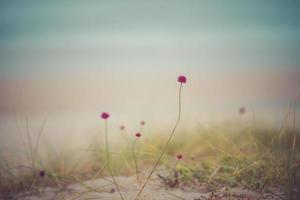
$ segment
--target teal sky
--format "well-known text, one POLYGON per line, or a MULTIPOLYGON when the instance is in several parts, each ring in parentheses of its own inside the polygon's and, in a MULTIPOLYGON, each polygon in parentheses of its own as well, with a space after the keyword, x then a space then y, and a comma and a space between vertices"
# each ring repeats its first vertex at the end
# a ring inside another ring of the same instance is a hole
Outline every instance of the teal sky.
POLYGON ((171 70, 198 70, 208 72, 215 70, 222 72, 239 69, 256 70, 299 69, 300 57, 300 20, 300 1, 242 1, 238 0, 222 1, 126 1, 29 1, 25 2, 15 1, 1 1, 0 6, 0 79, 30 78, 53 75, 86 73, 87 74, 112 70, 121 72, 146 73, 156 73, 158 69, 167 72, 171 70))

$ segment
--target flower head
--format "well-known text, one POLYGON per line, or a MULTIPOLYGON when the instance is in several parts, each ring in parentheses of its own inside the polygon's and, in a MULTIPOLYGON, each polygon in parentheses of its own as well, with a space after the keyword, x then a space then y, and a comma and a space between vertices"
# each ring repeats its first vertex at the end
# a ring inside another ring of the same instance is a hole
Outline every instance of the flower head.
POLYGON ((137 133, 134 135, 138 138, 141 137, 141 133, 137 133))
POLYGON ((243 107, 240 107, 239 112, 240 115, 243 115, 246 111, 247 110, 243 107))
POLYGON ((105 112, 102 112, 101 117, 101 118, 106 120, 107 119, 110 117, 109 113, 105 112))
POLYGON ((141 121, 140 123, 143 127, 145 125, 145 121, 141 121))
POLYGON ((114 193, 115 191, 115 189, 113 188, 111 188, 110 193, 114 193))
POLYGON ((180 160, 184 157, 180 154, 179 154, 175 157, 179 160, 180 160))
POLYGON ((40 177, 44 177, 46 175, 45 171, 41 170, 40 172, 39 170, 39 175, 40 177))
POLYGON ((185 76, 184 75, 180 75, 179 77, 178 75, 178 82, 182 83, 186 83, 187 80, 185 76))

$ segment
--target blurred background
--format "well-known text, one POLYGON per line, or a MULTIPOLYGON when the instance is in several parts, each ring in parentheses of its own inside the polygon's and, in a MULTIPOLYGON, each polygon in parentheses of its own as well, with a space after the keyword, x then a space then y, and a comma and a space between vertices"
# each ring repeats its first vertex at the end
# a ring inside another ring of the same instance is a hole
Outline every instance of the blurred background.
MULTIPOLYGON (((125 125, 129 134, 139 130, 141 120, 145 120, 148 134, 170 129, 176 120, 178 87, 177 76, 183 73, 189 79, 183 90, 183 112, 180 129, 192 129, 199 126, 208 126, 229 121, 237 123, 241 120, 252 123, 254 117, 256 122, 275 128, 279 128, 291 102, 296 102, 299 108, 299 98, 296 94, 299 89, 300 75, 300 24, 299 1, 241 1, 237 0, 221 1, 176 1, 126 1, 0 1, 0 150, 18 148, 20 143, 19 132, 30 132, 34 139, 42 126, 44 136, 58 144, 65 137, 67 141, 76 140, 82 142, 103 129, 103 123, 99 116, 102 111, 108 111, 111 115, 109 122, 111 135, 116 135, 120 125, 125 125), (246 114, 240 115, 239 110, 243 106, 246 114)), ((299 113, 295 118, 299 122, 299 113)))

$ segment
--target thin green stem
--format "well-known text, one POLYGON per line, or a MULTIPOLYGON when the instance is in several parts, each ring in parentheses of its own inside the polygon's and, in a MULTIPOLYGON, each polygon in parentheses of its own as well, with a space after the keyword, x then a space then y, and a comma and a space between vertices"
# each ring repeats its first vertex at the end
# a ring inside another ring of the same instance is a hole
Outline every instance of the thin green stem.
POLYGON ((26 117, 26 134, 28 142, 30 154, 31 162, 33 170, 33 174, 35 174, 36 170, 35 169, 35 162, 34 158, 33 149, 32 141, 30 133, 29 124, 28 117, 26 117))
POLYGON ((124 200, 124 198, 121 192, 118 184, 114 176, 114 174, 111 166, 109 154, 108 138, 107 127, 107 122, 105 119, 105 130, 106 146, 106 153, 107 165, 113 181, 114 185, 115 185, 118 192, 122 200, 124 200))
POLYGON ((41 137, 45 126, 47 121, 48 115, 49 114, 47 114, 44 119, 41 125, 40 129, 38 133, 38 136, 36 142, 34 146, 34 153, 33 153, 35 160, 37 160, 38 154, 38 149, 41 137))
POLYGON ((134 161, 136 174, 137 180, 139 183, 139 172, 137 160, 135 152, 135 148, 137 140, 137 138, 136 138, 133 143, 132 148, 132 152, 134 161))
POLYGON ((293 142, 292 146, 293 154, 295 153, 296 137, 296 129, 295 125, 296 119, 296 102, 294 102, 293 117, 293 130, 292 128, 293 134, 293 142))
POLYGON ((179 88, 178 103, 179 101, 178 110, 178 116, 176 122, 168 139, 164 146, 162 151, 156 162, 154 166, 150 172, 146 180, 142 186, 134 200, 137 200, 139 196, 140 196, 150 179, 152 175, 156 169, 160 162, 167 149, 168 146, 171 141, 177 127, 179 123, 181 115, 181 95, 182 83, 181 83, 179 88))
POLYGON ((27 145, 23 135, 24 134, 19 122, 17 113, 16 108, 14 105, 15 104, 12 104, 12 108, 14 113, 14 117, 16 124, 16 128, 17 126, 18 131, 17 131, 21 139, 22 144, 25 149, 24 148, 25 154, 25 155, 29 157, 30 156, 30 152, 29 151, 26 147, 27 145))
POLYGON ((169 177, 171 178, 173 171, 174 173, 179 162, 179 160, 177 160, 175 164, 171 170, 170 169, 169 177))

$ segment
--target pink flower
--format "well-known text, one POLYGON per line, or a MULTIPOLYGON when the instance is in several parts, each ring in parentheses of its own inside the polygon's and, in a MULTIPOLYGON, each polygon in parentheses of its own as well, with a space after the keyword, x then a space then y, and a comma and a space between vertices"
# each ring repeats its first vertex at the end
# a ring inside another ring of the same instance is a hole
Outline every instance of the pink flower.
POLYGON ((242 115, 246 112, 246 109, 243 107, 242 106, 239 110, 239 114, 242 115))
POLYGON ((137 133, 135 134, 137 138, 141 137, 141 133, 137 133))
POLYGON ((175 157, 179 160, 180 160, 184 157, 180 154, 179 154, 175 157))
POLYGON ((106 120, 107 119, 110 117, 109 113, 105 112, 102 112, 101 117, 101 118, 106 120))
POLYGON ((185 76, 184 75, 180 75, 179 77, 178 75, 178 82, 182 83, 186 83, 187 80, 185 76))
POLYGON ((41 170, 40 172, 39 170, 39 175, 40 177, 44 177, 46 175, 45 171, 41 170))

